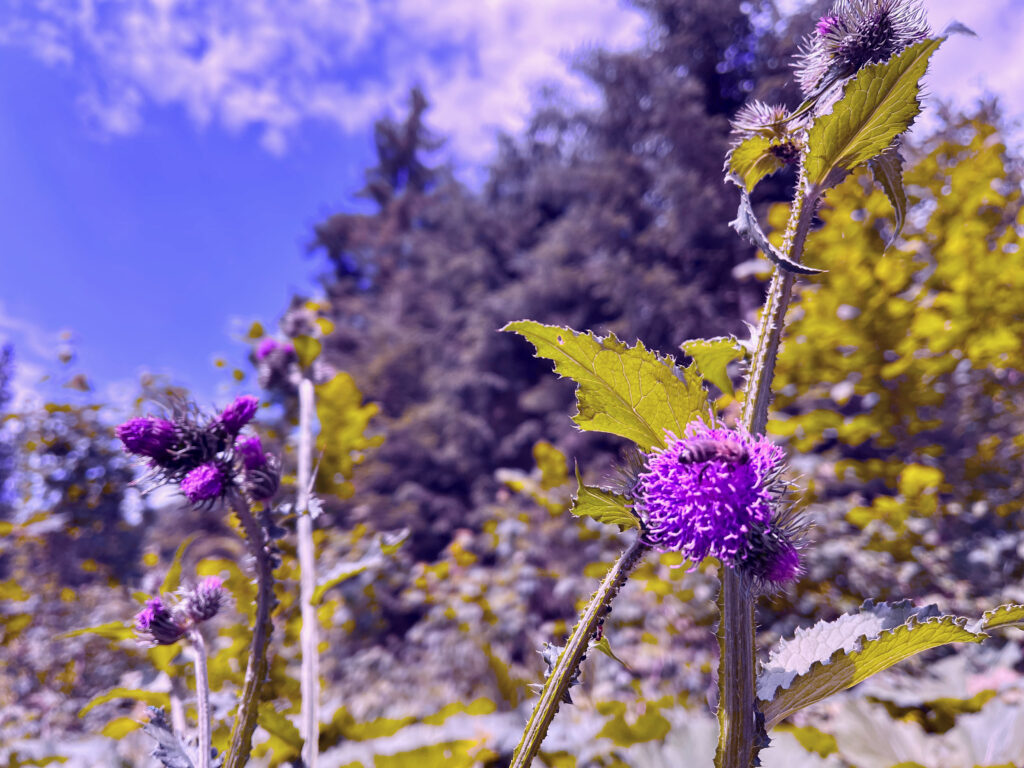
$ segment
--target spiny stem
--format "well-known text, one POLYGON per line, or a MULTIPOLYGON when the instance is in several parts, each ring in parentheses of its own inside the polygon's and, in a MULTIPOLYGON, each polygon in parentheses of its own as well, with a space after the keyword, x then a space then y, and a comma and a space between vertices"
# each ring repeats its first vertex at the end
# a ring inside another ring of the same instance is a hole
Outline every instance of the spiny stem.
POLYGON ((247 502, 236 492, 229 497, 231 505, 242 525, 251 554, 255 561, 257 588, 255 621, 243 687, 232 732, 224 768, 241 768, 247 763, 251 749, 251 739, 257 724, 259 692, 267 676, 268 665, 267 656, 269 641, 272 630, 271 612, 275 604, 272 569, 265 530, 256 520, 247 502))
POLYGON ((297 481, 297 510, 299 514, 297 525, 298 552, 300 565, 300 597, 302 621, 300 635, 301 657, 301 692, 302 704, 300 730, 303 741, 302 757, 305 768, 317 768, 319 729, 319 696, 318 621, 313 599, 316 584, 315 557, 313 537, 313 521, 309 509, 313 440, 314 389, 311 380, 304 378, 299 385, 299 435, 297 481))
POLYGON ((199 763, 198 768, 210 768, 211 760, 211 726, 209 696, 209 685, 207 669, 207 655, 203 636, 199 627, 194 627, 189 630, 188 637, 195 657, 194 664, 195 668, 199 740, 198 753, 199 763))
POLYGON ((611 603, 642 556, 649 548, 638 535, 613 565, 578 621, 573 632, 543 688, 539 699, 533 710, 521 740, 514 753, 510 768, 527 768, 538 752, 550 725, 586 654, 589 644, 601 621, 609 612, 611 603))
MULTIPOLYGON (((754 597, 737 572, 724 567, 718 602, 720 616, 718 636, 720 650, 719 677, 719 740, 715 763, 718 768, 751 768, 759 748, 756 697, 754 597)), ((776 269, 766 298, 746 390, 742 418, 743 425, 751 434, 759 435, 765 432, 775 366, 786 315, 792 293, 794 274, 776 269)), ((808 186, 801 166, 782 249, 788 259, 797 263, 801 261, 807 236, 820 190, 808 186)))

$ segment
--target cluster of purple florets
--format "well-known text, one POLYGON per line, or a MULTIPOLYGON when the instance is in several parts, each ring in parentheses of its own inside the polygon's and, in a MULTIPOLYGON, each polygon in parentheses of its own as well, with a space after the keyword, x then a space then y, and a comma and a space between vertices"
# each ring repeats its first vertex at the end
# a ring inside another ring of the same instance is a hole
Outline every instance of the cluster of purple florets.
POLYGON ((754 437, 745 431, 709 427, 702 422, 689 423, 682 438, 667 432, 667 447, 649 454, 644 472, 639 475, 634 493, 635 505, 645 524, 647 540, 659 550, 679 552, 695 564, 712 556, 748 575, 757 584, 772 587, 795 579, 801 571, 797 540, 799 528, 784 509, 785 482, 780 479, 785 463, 782 449, 763 437, 754 437))
POLYGON ((237 398, 214 418, 203 417, 195 408, 179 406, 170 418, 148 416, 132 419, 119 426, 116 431, 127 452, 145 458, 155 480, 162 483, 175 483, 190 502, 196 504, 211 503, 235 488, 241 489, 252 501, 266 501, 276 493, 279 482, 279 467, 275 457, 264 452, 258 436, 240 436, 240 432, 255 416, 259 403, 254 396, 246 395, 237 398))
POLYGON ((867 64, 885 61, 909 46, 924 39, 930 32, 919 0, 839 0, 826 15, 820 18, 816 25, 814 34, 807 39, 797 73, 798 79, 805 94, 809 94, 851 75, 867 64))
POLYGON ((170 645, 182 638, 191 628, 216 616, 227 600, 227 595, 223 587, 223 581, 218 577, 207 577, 194 588, 183 593, 170 605, 161 597, 153 597, 146 602, 145 607, 135 616, 135 628, 140 640, 149 645, 170 645))

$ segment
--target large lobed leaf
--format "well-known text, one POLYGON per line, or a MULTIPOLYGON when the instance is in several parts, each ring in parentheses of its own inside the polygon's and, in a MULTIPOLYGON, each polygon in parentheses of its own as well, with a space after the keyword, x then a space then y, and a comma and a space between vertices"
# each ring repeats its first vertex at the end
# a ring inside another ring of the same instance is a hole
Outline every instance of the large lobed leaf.
POLYGON ((930 57, 946 38, 927 39, 909 47, 886 62, 866 66, 845 86, 843 96, 834 106, 831 112, 817 118, 809 131, 805 170, 809 184, 820 186, 834 183, 836 172, 850 170, 886 151, 900 134, 907 130, 920 110, 920 80, 926 72, 930 57))
POLYGON ((681 435, 688 422, 703 416, 707 409, 706 395, 695 367, 679 368, 671 358, 660 357, 640 344, 630 347, 611 335, 603 338, 561 327, 545 325, 531 321, 519 321, 508 324, 503 330, 517 333, 535 345, 537 356, 554 361, 556 372, 577 382, 578 412, 573 419, 582 430, 607 432, 632 440, 645 452, 665 445, 665 430, 681 435))
POLYGON ((773 653, 758 678, 758 694, 767 729, 772 727, 796 711, 848 688, 920 652, 953 642, 981 642, 988 635, 972 626, 968 627, 967 618, 939 615, 934 605, 916 609, 907 600, 894 604, 875 604, 868 600, 857 613, 847 614, 834 621, 820 622, 810 629, 799 630, 792 640, 782 642, 773 653))

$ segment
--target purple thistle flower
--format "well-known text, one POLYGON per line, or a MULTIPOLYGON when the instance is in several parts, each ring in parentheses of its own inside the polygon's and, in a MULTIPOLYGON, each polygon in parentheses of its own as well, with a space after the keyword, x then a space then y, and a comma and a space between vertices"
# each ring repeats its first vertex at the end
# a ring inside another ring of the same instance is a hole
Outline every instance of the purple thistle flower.
POLYGON ((262 444, 258 436, 244 436, 235 441, 235 450, 241 456, 245 470, 252 470, 261 468, 267 466, 267 457, 263 450, 262 444))
POLYGON ((135 616, 135 627, 140 639, 150 644, 169 645, 174 643, 184 635, 186 630, 158 596, 147 601, 146 606, 135 616))
POLYGON ((183 604, 186 615, 195 623, 206 621, 216 616, 226 601, 226 594, 223 588, 223 580, 218 577, 207 577, 197 586, 185 595, 183 604))
POLYGON ((242 428, 252 420, 258 408, 259 400, 254 395, 244 395, 237 398, 223 410, 218 420, 230 435, 237 435, 242 428))
POLYGON ((279 347, 279 343, 274 338, 267 337, 260 342, 255 351, 255 355, 257 360, 261 361, 274 352, 279 347))
POLYGON ((755 438, 744 431, 708 427, 701 421, 689 423, 683 438, 667 433, 668 446, 648 456, 647 471, 639 476, 637 509, 645 520, 648 541, 663 551, 678 551, 696 564, 708 557, 715 557, 732 566, 739 566, 751 554, 751 534, 769 529, 779 496, 778 477, 783 467, 784 451, 764 437, 755 438))
POLYGON ((131 419, 116 428, 116 434, 124 446, 126 451, 133 454, 147 457, 159 461, 165 458, 174 447, 176 439, 176 429, 174 423, 166 419, 149 417, 131 419))
POLYGON ((804 93, 810 96, 819 95, 839 81, 854 74, 864 65, 885 61, 909 46, 922 40, 930 33, 920 0, 839 0, 826 15, 817 22, 814 34, 805 40, 800 59, 797 65, 797 78, 804 93))
POLYGON ((190 502, 197 503, 214 499, 222 494, 225 483, 225 476, 221 467, 216 462, 210 462, 201 465, 192 470, 185 475, 180 484, 180 489, 190 502))

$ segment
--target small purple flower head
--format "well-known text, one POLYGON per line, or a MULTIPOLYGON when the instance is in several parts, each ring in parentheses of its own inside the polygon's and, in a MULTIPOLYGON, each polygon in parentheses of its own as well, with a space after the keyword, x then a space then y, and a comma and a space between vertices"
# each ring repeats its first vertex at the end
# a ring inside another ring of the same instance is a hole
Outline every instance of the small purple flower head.
POLYGON ((174 447, 176 440, 176 431, 174 423, 166 419, 149 417, 131 419, 116 428, 116 434, 123 444, 127 452, 160 461, 167 457, 174 447))
POLYGON ((279 343, 271 337, 267 337, 260 342, 255 351, 256 360, 261 361, 274 352, 279 347, 279 343))
POLYGON ((688 425, 683 438, 667 433, 668 446, 648 456, 646 472, 639 476, 637 509, 645 522, 648 541, 661 550, 679 552, 696 564, 708 557, 715 557, 732 567, 739 567, 751 554, 756 534, 767 530, 771 524, 780 494, 778 479, 783 467, 784 451, 764 437, 755 438, 745 431, 710 427, 696 420, 688 425))
POLYGON ((218 420, 230 435, 237 435, 242 428, 252 420, 258 408, 259 400, 254 395, 244 395, 237 398, 223 410, 218 420))
POLYGON ((225 473, 219 464, 214 461, 201 465, 192 470, 185 475, 180 484, 180 491, 194 504, 215 499, 221 495, 225 486, 225 473))
POLYGON ((815 27, 816 33, 821 37, 827 37, 835 31, 839 29, 840 20, 837 16, 831 15, 827 15, 820 18, 815 27))
POLYGON ((251 470, 264 467, 267 463, 267 457, 263 450, 259 436, 245 436, 237 439, 235 443, 235 450, 242 459, 243 465, 246 470, 251 470))
POLYGON ((135 616, 135 629, 141 640, 149 644, 157 645, 169 645, 175 643, 185 634, 186 628, 165 605, 159 597, 155 597, 147 601, 146 606, 135 616))
POLYGON ((829 13, 817 22, 814 33, 806 40, 797 68, 797 77, 805 94, 818 92, 851 75, 867 64, 885 61, 907 47, 924 39, 930 33, 920 0, 838 0, 829 13))
POLYGON ((206 621, 216 616, 225 603, 227 598, 226 592, 223 588, 223 580, 218 577, 207 577, 193 589, 185 594, 183 604, 185 613, 193 622, 198 623, 206 621))

